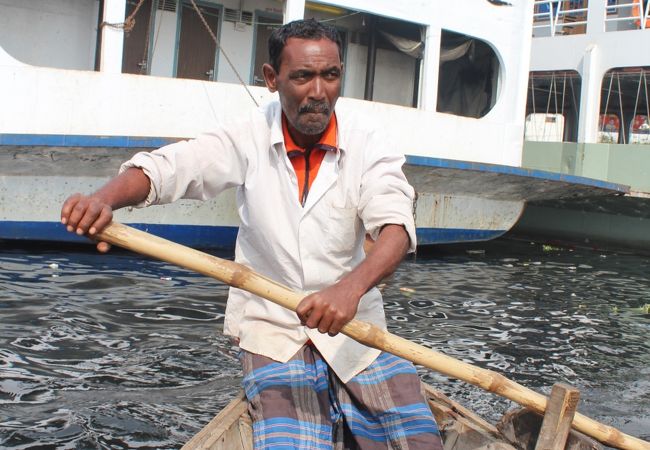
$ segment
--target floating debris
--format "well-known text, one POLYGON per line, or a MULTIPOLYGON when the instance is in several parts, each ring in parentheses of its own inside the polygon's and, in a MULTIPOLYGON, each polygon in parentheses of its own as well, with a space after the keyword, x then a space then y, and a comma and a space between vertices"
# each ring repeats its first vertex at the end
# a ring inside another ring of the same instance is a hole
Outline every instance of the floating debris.
POLYGON ((47 266, 51 269, 58 269, 59 267, 60 266, 56 263, 52 263, 47 266))
POLYGON ((399 290, 406 293, 414 293, 416 292, 415 289, 410 288, 406 287, 400 287, 399 290))
POLYGON ((543 246, 542 244, 542 249, 544 252, 557 251, 561 251, 562 249, 562 248, 551 245, 545 244, 543 246))

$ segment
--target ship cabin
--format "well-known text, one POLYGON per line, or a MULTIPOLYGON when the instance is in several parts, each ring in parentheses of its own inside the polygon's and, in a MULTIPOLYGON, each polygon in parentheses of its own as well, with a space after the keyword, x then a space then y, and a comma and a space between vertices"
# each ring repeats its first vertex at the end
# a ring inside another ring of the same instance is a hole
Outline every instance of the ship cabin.
POLYGON ((562 1, 536 0, 534 6, 532 52, 526 111, 524 156, 523 166, 589 177, 629 185, 634 193, 650 193, 650 119, 650 2, 646 0, 578 0, 562 1))

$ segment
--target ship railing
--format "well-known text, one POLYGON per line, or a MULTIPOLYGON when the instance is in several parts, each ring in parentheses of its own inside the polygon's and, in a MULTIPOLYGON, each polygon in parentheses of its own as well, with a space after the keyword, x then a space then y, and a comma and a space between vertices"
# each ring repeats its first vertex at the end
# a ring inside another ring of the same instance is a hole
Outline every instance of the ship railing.
POLYGON ((577 34, 584 34, 586 30, 588 14, 587 0, 535 0, 535 8, 533 16, 533 37, 544 37, 560 35, 577 34))
POLYGON ((607 4, 606 31, 619 31, 635 29, 650 29, 650 2, 641 0, 619 0, 614 4, 607 4))

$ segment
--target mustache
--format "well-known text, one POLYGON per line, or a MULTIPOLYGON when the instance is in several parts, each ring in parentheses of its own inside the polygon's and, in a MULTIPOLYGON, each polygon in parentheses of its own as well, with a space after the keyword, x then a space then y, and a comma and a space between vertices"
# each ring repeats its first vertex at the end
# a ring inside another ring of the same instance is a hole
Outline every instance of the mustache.
POLYGON ((299 114, 308 113, 316 113, 329 114, 330 110, 329 104, 325 101, 321 101, 317 102, 311 102, 304 105, 299 108, 298 112, 299 114))

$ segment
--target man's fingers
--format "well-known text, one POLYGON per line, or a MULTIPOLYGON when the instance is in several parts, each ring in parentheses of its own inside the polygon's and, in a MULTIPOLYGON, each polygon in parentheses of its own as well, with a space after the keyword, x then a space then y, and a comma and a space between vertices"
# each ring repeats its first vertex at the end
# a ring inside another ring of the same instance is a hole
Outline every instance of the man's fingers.
POLYGON ((78 200, 81 194, 76 193, 67 198, 62 207, 61 214, 61 221, 64 225, 68 223, 69 216, 74 206, 78 200))
POLYGON ((307 319, 309 314, 309 310, 311 309, 311 304, 308 298, 309 297, 304 297, 299 303, 296 308, 296 313, 298 316, 302 324, 305 325, 305 323, 307 319))
POLYGON ((335 320, 336 321, 333 321, 329 328, 328 333, 330 336, 334 336, 338 334, 347 322, 343 321, 339 321, 335 320))
POLYGON ((62 207, 61 216, 61 221, 66 227, 69 232, 74 232, 79 235, 89 234, 93 235, 102 231, 105 226, 112 221, 112 210, 109 205, 95 199, 79 194, 75 194, 67 199, 62 207))
POLYGON ((318 324, 318 331, 321 333, 328 333, 334 321, 332 316, 330 315, 324 315, 321 319, 318 324))
POLYGON ((81 222, 84 218, 86 211, 88 207, 88 200, 83 197, 79 197, 76 201, 72 207, 70 212, 68 216, 67 225, 68 231, 72 232, 76 232, 79 234, 84 234, 79 232, 81 222))
POLYGON ((109 243, 105 242, 102 241, 97 244, 97 249, 100 253, 104 253, 108 252, 111 248, 111 246, 109 243))
POLYGON ((312 309, 309 313, 308 317, 305 323, 305 327, 306 326, 313 329, 318 327, 322 317, 322 313, 318 310, 314 309, 312 309))
POLYGON ((96 222, 102 213, 102 205, 95 203, 91 202, 87 202, 87 204, 83 205, 84 207, 81 218, 78 221, 76 230, 77 234, 86 234, 90 229, 96 222))
POLYGON ((102 231, 112 220, 113 215, 111 208, 104 204, 99 212, 99 216, 88 226, 88 234, 92 236, 102 231))
POLYGON ((81 198, 81 194, 74 194, 67 198, 62 207, 61 214, 61 223, 67 226, 68 231, 74 231, 75 226, 71 224, 71 219, 70 217, 75 207, 81 198))

